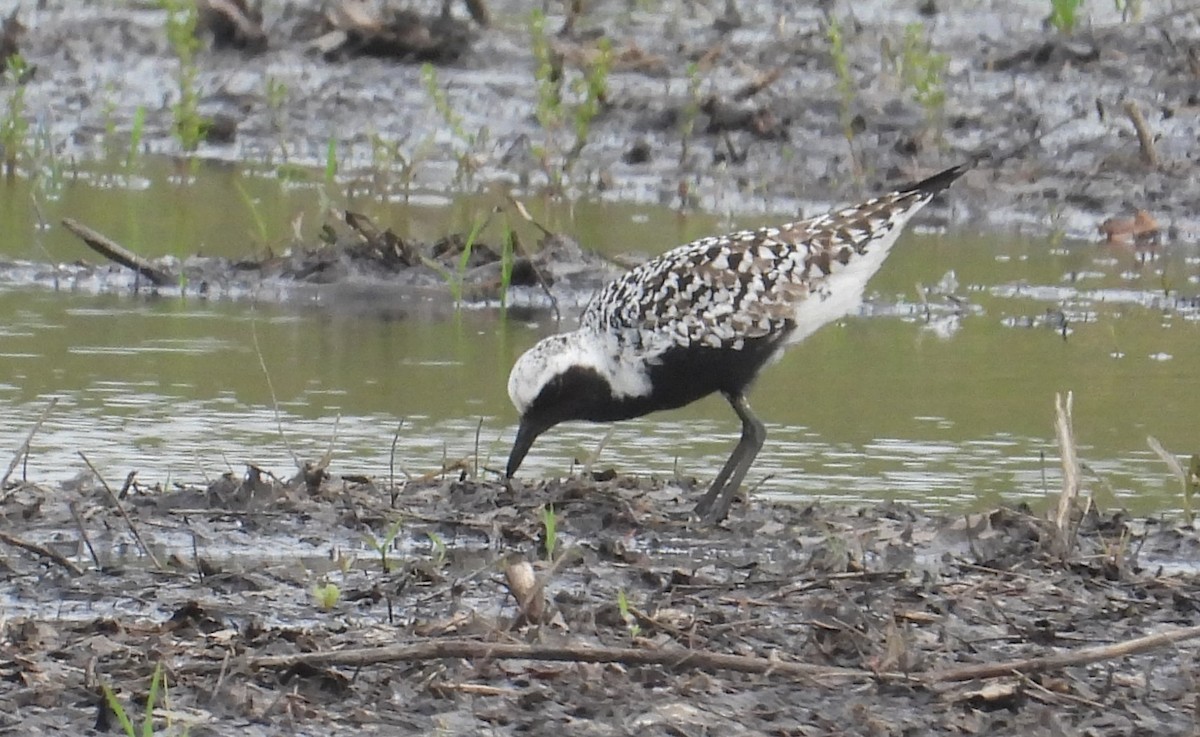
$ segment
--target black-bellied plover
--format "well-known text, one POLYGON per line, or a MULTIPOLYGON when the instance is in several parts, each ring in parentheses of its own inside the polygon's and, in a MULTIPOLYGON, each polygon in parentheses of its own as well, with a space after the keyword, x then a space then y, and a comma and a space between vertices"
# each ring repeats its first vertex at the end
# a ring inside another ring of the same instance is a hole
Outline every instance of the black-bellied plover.
POLYGON ((507 392, 520 415, 520 426, 507 464, 506 475, 512 478, 538 435, 568 419, 606 422, 635 418, 654 411, 681 407, 717 391, 723 393, 742 422, 742 437, 695 510, 709 523, 725 519, 735 494, 766 437, 765 425, 752 413, 745 394, 758 372, 790 346, 860 307, 866 283, 878 270, 908 221, 926 204, 970 168, 962 164, 862 204, 798 222, 700 239, 669 251, 637 267, 603 287, 586 306, 577 330, 544 338, 519 358, 510 375, 507 392))

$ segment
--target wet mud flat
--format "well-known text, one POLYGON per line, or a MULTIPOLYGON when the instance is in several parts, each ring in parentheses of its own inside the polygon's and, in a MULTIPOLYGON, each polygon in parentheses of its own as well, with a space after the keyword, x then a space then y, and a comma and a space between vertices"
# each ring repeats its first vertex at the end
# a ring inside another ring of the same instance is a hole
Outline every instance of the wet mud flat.
MULTIPOLYGON (((384 195, 399 198, 414 192, 474 191, 489 186, 729 212, 820 211, 984 153, 995 157, 969 176, 954 221, 1087 236, 1109 217, 1127 218, 1144 207, 1174 239, 1195 239, 1194 129, 1197 21, 1194 8, 1182 3, 1145 4, 1144 18, 1122 17, 1121 4, 1086 4, 1074 29, 1055 30, 1046 2, 800 4, 775 2, 550 5, 539 27, 526 4, 510 1, 447 3, 413 0, 378 15, 337 2, 267 3, 258 16, 234 12, 237 3, 202 2, 201 45, 192 60, 197 111, 206 122, 198 157, 266 166, 284 163, 324 167, 331 146, 348 181, 387 180, 384 195), (435 78, 422 77, 424 62, 434 64, 435 78), (394 54, 374 43, 382 38, 397 46, 394 54)), ((176 155, 177 52, 165 32, 166 14, 152 3, 72 3, 52 0, 18 12, 10 46, 25 58, 24 105, 62 152, 85 160, 127 148, 136 117, 144 150, 176 155)))
POLYGON ((865 508, 739 503, 726 523, 707 529, 691 518, 697 482, 598 475, 507 486, 477 478, 469 467, 394 485, 385 479, 334 473, 317 463, 285 481, 257 468, 166 488, 108 485, 92 474, 62 488, 7 482, 0 505, 5 523, 0 641, 0 732, 30 736, 120 729, 102 694, 106 685, 137 723, 142 719, 156 666, 168 685, 153 698, 155 727, 170 735, 276 734, 869 735, 962 734, 1105 735, 1193 734, 1197 726, 1195 667, 1200 629, 1199 535, 1188 526, 1093 512, 1075 517, 1072 547, 1056 551, 1052 525, 1024 508, 942 517, 889 503, 865 508))

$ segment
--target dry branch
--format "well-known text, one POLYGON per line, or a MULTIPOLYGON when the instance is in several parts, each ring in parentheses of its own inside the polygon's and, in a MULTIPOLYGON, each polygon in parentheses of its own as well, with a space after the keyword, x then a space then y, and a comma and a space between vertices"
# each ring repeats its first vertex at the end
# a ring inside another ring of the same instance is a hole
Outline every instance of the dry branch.
POLYGON ((1018 673, 1027 675, 1120 658, 1137 654, 1187 640, 1200 637, 1200 626, 1192 626, 1107 645, 1085 648, 1055 655, 1040 656, 994 663, 978 664, 940 670, 926 676, 926 680, 932 683, 940 683, 1004 677, 1018 673))
MULTIPOLYGON (((337 667, 359 667, 399 662, 414 662, 453 658, 505 660, 510 659, 589 663, 620 663, 626 665, 659 665, 675 669, 720 670, 781 676, 809 680, 816 684, 841 685, 847 681, 864 682, 874 680, 922 682, 928 685, 1034 674, 1130 656, 1200 637, 1200 625, 1150 635, 1108 645, 1084 648, 1068 652, 993 663, 974 664, 922 673, 875 672, 866 670, 778 660, 772 657, 743 656, 673 647, 659 649, 615 648, 580 645, 547 645, 516 643, 493 643, 471 640, 432 640, 418 643, 247 658, 245 664, 250 670, 337 667)), ((214 661, 197 661, 178 667, 177 672, 203 673, 217 671, 223 665, 214 661)))
MULTIPOLYGON (((627 665, 660 665, 676 669, 723 670, 750 673, 771 674, 823 681, 830 679, 870 680, 877 675, 864 670, 783 661, 770 658, 734 655, 673 647, 661 649, 615 648, 578 645, 545 645, 517 643, 493 643, 469 640, 434 640, 420 643, 249 658, 245 664, 251 669, 288 669, 300 666, 319 668, 336 666, 359 667, 386 663, 423 661, 452 658, 487 659, 514 659, 588 663, 619 663, 627 665)), ((180 667, 183 672, 200 672, 217 670, 217 662, 199 662, 180 667)))
POLYGON ((267 37, 262 24, 263 20, 261 10, 251 7, 246 0, 203 0, 197 3, 198 19, 198 27, 211 31, 215 48, 229 47, 256 52, 264 51, 267 46, 267 37))
POLYGON ((148 260, 132 252, 100 233, 70 218, 64 218, 61 223, 74 234, 83 240, 85 244, 109 260, 133 270, 148 279, 156 286, 163 286, 171 284, 175 281, 170 274, 156 266, 148 260))
POLYGON ((756 95, 771 85, 778 80, 784 71, 784 67, 776 67, 774 68, 757 74, 754 79, 744 85, 734 92, 733 99, 737 101, 744 101, 756 95))
POLYGON ((64 556, 42 545, 25 541, 0 530, 0 542, 23 549, 50 560, 69 571, 73 575, 78 576, 84 574, 81 569, 64 556))
POLYGON ((78 454, 94 475, 129 528, 142 552, 151 560, 157 570, 165 570, 164 566, 151 549, 146 545, 133 521, 129 516, 117 495, 107 483, 99 472, 82 451, 77 451, 78 454))

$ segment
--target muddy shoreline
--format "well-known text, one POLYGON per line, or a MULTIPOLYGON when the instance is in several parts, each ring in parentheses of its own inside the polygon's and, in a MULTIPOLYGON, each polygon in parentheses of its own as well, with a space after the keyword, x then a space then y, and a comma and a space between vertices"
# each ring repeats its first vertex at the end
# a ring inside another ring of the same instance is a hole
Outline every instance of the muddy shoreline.
POLYGON ((101 697, 103 685, 140 721, 155 667, 161 665, 170 689, 154 703, 156 724, 168 734, 320 734, 680 734, 1191 734, 1195 727, 1193 670, 1200 634, 1200 584, 1193 566, 1200 539, 1190 526, 1091 512, 1075 519, 1076 543, 1065 559, 1052 552, 1053 527, 1025 508, 939 518, 898 504, 857 508, 739 503, 727 523, 707 529, 690 518, 697 491, 687 482, 603 476, 505 486, 458 471, 393 487, 385 481, 311 466, 288 482, 257 470, 171 489, 128 487, 118 503, 94 476, 69 489, 10 482, 0 508, 12 526, 4 541, 6 615, 0 649, 2 728, 20 734, 82 733, 117 728, 101 697), (554 508, 554 534, 547 535, 546 508, 554 508))

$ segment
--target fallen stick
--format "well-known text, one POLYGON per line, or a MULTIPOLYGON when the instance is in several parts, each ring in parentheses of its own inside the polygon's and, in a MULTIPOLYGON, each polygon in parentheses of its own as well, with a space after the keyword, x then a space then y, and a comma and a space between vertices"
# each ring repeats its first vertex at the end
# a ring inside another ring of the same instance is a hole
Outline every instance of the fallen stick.
POLYGON ((20 548, 50 560, 69 571, 73 575, 78 576, 83 575, 83 571, 66 557, 42 545, 26 541, 11 535, 6 532, 0 531, 0 541, 12 546, 20 548))
POLYGON ((1084 648, 1054 655, 1026 658, 995 663, 984 663, 944 669, 927 674, 924 678, 929 684, 1003 677, 1015 674, 1027 675, 1124 657, 1144 652, 1168 645, 1200 637, 1200 626, 1193 626, 1145 636, 1114 644, 1084 648))
POLYGON ((83 240, 85 244, 109 260, 133 270, 148 279, 156 286, 164 286, 174 283, 175 279, 167 272, 159 268, 148 260, 132 252, 100 233, 85 226, 70 218, 64 218, 61 223, 74 234, 83 240))
MULTIPOLYGON (((247 658, 245 664, 250 669, 290 669, 301 665, 311 667, 358 667, 397 662, 412 662, 451 658, 521 659, 567 662, 616 663, 628 665, 661 665, 678 669, 717 670, 789 676, 823 683, 825 679, 845 679, 861 682, 875 680, 922 682, 928 685, 1034 674, 1130 656, 1199 637, 1200 625, 1150 635, 1114 644, 1079 649, 1070 652, 991 663, 976 664, 922 673, 873 672, 859 669, 819 665, 672 647, 660 649, 615 648, 574 645, 551 646, 516 643, 492 643, 470 640, 435 640, 421 643, 247 658)), ((181 666, 177 671, 199 673, 217 670, 217 663, 200 661, 181 666)))
POLYGON ((515 697, 520 695, 520 690, 515 688, 491 686, 486 684, 466 683, 435 683, 430 686, 432 690, 487 696, 502 696, 515 697))
POLYGON ((4 475, 0 480, 0 491, 4 488, 23 456, 28 453, 32 439, 58 402, 58 398, 54 397, 50 401, 30 430, 14 455, 4 475))
MULTIPOLYGON (((628 665, 661 665, 673 668, 707 670, 728 670, 747 673, 774 674, 809 679, 847 678, 858 681, 876 679, 876 674, 863 670, 784 661, 771 658, 734 655, 673 647, 661 649, 615 648, 578 645, 544 645, 517 643, 493 643, 471 640, 433 640, 425 642, 284 655, 251 657, 244 662, 250 670, 288 669, 300 666, 317 668, 334 666, 357 667, 398 662, 408 662, 455 658, 509 660, 517 659, 568 662, 617 663, 628 665)), ((177 671, 198 672, 217 670, 218 663, 202 661, 181 666, 177 671)))

